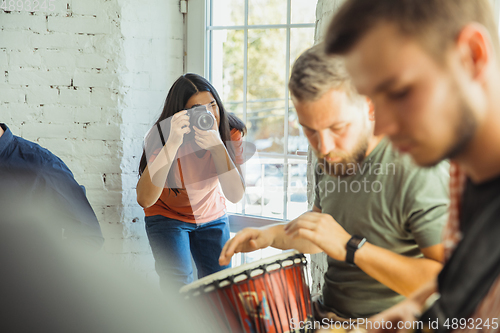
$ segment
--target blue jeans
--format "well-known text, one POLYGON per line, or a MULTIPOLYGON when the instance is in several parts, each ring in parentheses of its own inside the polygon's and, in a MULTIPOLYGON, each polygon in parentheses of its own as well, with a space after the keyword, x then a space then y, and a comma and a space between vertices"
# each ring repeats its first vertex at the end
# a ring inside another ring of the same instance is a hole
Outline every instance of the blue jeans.
POLYGON ((227 214, 213 221, 200 224, 184 222, 158 215, 145 218, 146 226, 146 231, 155 261, 155 269, 160 278, 160 285, 164 290, 166 285, 174 285, 179 288, 193 281, 192 256, 197 268, 199 278, 209 275, 229 267, 219 265, 218 260, 223 246, 229 239, 229 224, 227 214))

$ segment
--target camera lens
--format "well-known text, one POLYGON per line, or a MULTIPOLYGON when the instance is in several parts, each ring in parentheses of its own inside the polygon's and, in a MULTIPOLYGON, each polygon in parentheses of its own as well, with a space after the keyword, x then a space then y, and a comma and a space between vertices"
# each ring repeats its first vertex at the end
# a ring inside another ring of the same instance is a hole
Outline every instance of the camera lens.
POLYGON ((213 127, 214 123, 213 118, 210 114, 201 114, 197 122, 197 127, 202 130, 209 130, 213 127))
POLYGON ((213 119, 211 114, 207 112, 203 112, 205 113, 200 113, 196 115, 195 126, 204 131, 208 131, 210 129, 214 126, 214 119, 213 119))
POLYGON ((214 123, 214 119, 211 113, 207 110, 205 106, 196 106, 188 110, 188 113, 190 117, 190 122, 191 126, 194 126, 202 130, 206 131, 212 129, 214 123))

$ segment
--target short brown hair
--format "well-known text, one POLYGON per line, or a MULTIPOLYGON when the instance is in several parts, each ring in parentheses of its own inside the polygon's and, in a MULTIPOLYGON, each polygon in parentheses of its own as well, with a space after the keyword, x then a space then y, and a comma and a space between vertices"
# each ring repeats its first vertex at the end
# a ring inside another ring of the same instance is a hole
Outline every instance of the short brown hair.
POLYGON ((320 98, 329 90, 334 88, 344 90, 351 98, 358 96, 345 67, 344 62, 340 57, 331 56, 327 56, 325 52, 325 46, 321 43, 303 52, 295 62, 292 69, 289 84, 289 89, 291 94, 300 101, 314 101, 320 98))
POLYGON ((476 22, 484 26, 490 34, 494 49, 498 59, 500 47, 497 28, 493 15, 493 11, 490 0, 347 0, 341 7, 331 22, 326 34, 325 45, 327 54, 345 54, 371 29, 376 25, 382 22, 394 23, 402 34, 417 38, 426 49, 438 59, 442 58, 445 49, 455 42, 460 32, 467 23, 476 22))

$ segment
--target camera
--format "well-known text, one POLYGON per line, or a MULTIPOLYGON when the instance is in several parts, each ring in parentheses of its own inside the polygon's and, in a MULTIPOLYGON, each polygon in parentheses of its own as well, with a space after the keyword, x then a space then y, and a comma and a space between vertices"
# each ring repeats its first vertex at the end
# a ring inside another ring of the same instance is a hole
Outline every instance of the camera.
POLYGON ((212 114, 207 110, 205 106, 196 106, 187 110, 187 114, 189 117, 191 127, 195 126, 201 130, 207 131, 213 128, 214 122, 214 118, 212 114))

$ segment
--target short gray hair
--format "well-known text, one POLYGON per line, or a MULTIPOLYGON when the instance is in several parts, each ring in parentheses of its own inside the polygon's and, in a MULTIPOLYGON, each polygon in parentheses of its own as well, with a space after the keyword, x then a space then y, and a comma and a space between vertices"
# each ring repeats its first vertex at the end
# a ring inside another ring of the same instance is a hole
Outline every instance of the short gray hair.
POLYGON ((293 97, 300 101, 314 101, 322 97, 328 91, 333 88, 345 91, 353 100, 359 97, 353 85, 345 67, 344 62, 340 56, 328 56, 325 52, 325 45, 322 43, 314 46, 303 53, 300 56, 295 62, 292 69, 289 84, 289 90, 293 97))

